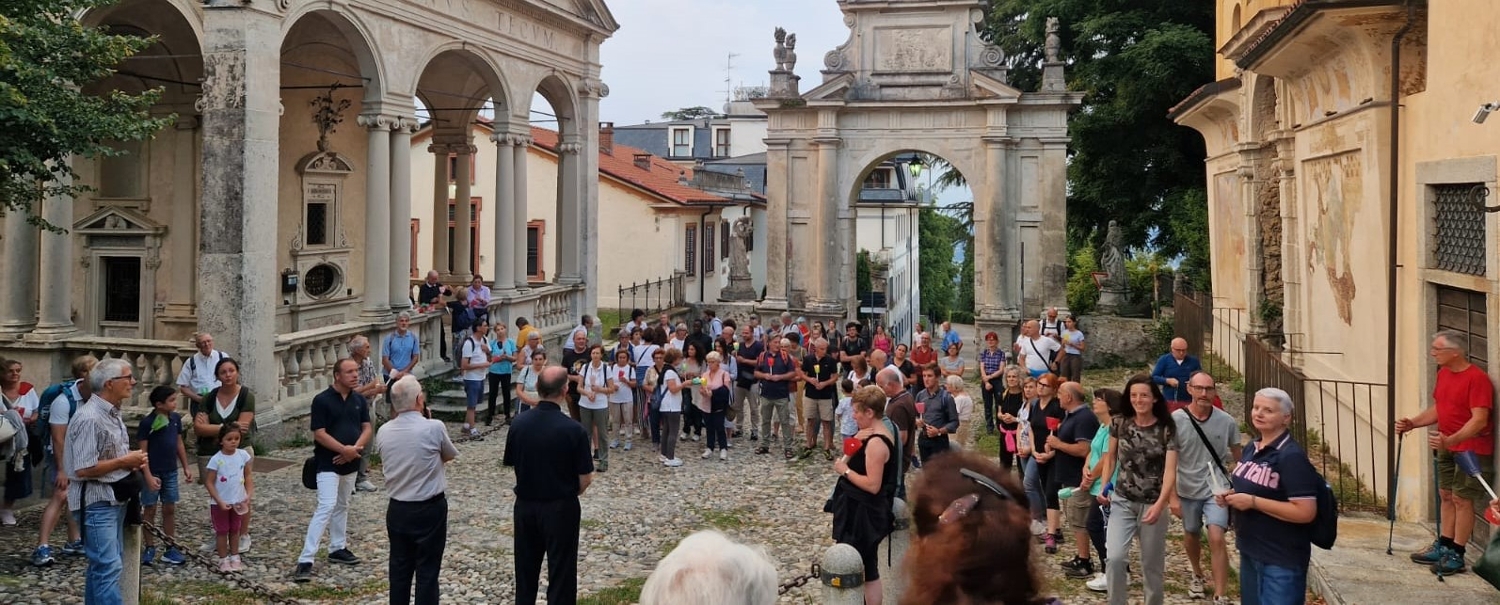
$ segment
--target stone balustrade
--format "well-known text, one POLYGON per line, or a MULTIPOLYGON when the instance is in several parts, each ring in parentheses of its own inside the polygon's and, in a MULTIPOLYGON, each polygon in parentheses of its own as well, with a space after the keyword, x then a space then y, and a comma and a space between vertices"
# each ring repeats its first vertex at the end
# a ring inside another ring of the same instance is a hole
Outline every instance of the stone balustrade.
POLYGON ((150 409, 149 394, 154 387, 164 385, 173 386, 184 363, 196 351, 187 342, 88 336, 65 341, 62 348, 64 364, 81 355, 89 354, 100 360, 109 359, 123 359, 132 365, 133 373, 137 380, 130 399, 123 407, 150 409))
POLYGON ((547 285, 503 298, 497 297, 488 308, 492 322, 503 321, 514 331, 516 317, 525 317, 535 327, 543 333, 544 342, 549 346, 557 344, 557 340, 576 325, 587 306, 584 300, 585 289, 584 285, 547 285))

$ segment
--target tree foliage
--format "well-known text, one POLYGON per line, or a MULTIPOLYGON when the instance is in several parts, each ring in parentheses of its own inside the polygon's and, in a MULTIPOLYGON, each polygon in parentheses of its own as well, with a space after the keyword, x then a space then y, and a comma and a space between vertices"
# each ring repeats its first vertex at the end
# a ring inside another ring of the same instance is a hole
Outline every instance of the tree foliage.
POLYGON ((691 120, 712 117, 719 113, 706 106, 695 106, 693 107, 687 107, 672 111, 663 112, 660 118, 675 121, 691 120))
POLYGON ((147 47, 152 39, 110 33, 99 28, 84 26, 73 17, 84 11, 111 4, 116 0, 7 0, 0 3, 0 203, 5 209, 31 213, 30 221, 48 228, 63 228, 67 226, 50 226, 36 216, 32 206, 45 196, 75 197, 88 190, 78 184, 68 158, 89 158, 118 154, 106 142, 145 139, 173 118, 152 118, 148 112, 161 93, 158 89, 134 95, 116 91, 96 95, 83 93, 89 86, 110 76, 121 61, 147 47))
POLYGON ((985 25, 985 36, 1001 47, 1008 58, 1011 83, 1023 90, 1037 90, 1041 79, 1046 17, 1060 18, 1060 36, 1071 88, 1086 92, 1083 107, 1071 118, 1068 217, 1070 239, 1101 237, 1111 218, 1121 223, 1128 246, 1157 248, 1168 257, 1203 252, 1189 244, 1192 234, 1183 232, 1191 223, 1178 216, 1203 203, 1205 149, 1201 137, 1190 129, 1176 125, 1166 117, 1169 109, 1214 77, 1214 3, 1173 0, 995 0, 985 25))
POLYGON ((942 212, 940 208, 930 205, 924 205, 919 209, 918 222, 919 235, 918 266, 921 291, 921 315, 937 321, 948 320, 957 309, 960 301, 958 292, 960 265, 954 262, 954 252, 959 243, 968 239, 968 234, 963 230, 959 220, 942 212))
POLYGON ((1069 275, 1066 287, 1066 300, 1069 311, 1075 315, 1087 315, 1093 311, 1100 296, 1100 290, 1093 276, 1098 270, 1098 265, 1096 251, 1092 243, 1085 240, 1075 247, 1071 245, 1068 265, 1069 275))

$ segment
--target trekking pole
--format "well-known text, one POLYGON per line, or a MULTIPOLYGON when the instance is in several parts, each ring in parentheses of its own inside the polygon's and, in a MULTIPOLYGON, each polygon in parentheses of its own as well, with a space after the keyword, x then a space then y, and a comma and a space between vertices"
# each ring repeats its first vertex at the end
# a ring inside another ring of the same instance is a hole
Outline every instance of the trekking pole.
POLYGON ((1388 497, 1388 515, 1390 526, 1388 536, 1387 555, 1391 556, 1393 553, 1392 547, 1393 543, 1394 527, 1396 518, 1395 511, 1395 505, 1396 497, 1399 492, 1398 485, 1400 478, 1400 472, 1405 433, 1401 433, 1398 438, 1398 443, 1395 467, 1395 478, 1390 487, 1390 493, 1388 497))
MULTIPOLYGON (((1436 502, 1436 534, 1441 538, 1442 515, 1441 510, 1441 493, 1439 475, 1438 452, 1435 448, 1432 452, 1432 458, 1433 478, 1435 490, 1436 502)), ((1445 583, 1444 575, 1441 573, 1436 574, 1439 581, 1445 583)))

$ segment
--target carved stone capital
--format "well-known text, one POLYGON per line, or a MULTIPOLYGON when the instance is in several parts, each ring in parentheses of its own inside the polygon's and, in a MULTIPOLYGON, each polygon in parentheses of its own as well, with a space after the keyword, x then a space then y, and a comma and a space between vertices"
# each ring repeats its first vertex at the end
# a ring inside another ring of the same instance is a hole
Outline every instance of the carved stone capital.
POLYGON ((511 134, 511 140, 512 144, 518 147, 529 147, 533 141, 532 137, 528 135, 521 135, 511 134))
POLYGON ((392 130, 400 122, 400 118, 391 115, 381 114, 361 114, 356 119, 356 123, 361 126, 373 130, 392 130))
POLYGON ((398 132, 403 132, 407 134, 415 133, 420 127, 420 122, 414 117, 409 117, 403 116, 394 118, 392 126, 392 130, 398 132))
POLYGON ((564 155, 577 155, 581 153, 584 147, 581 143, 571 142, 566 143, 562 143, 557 146, 558 153, 564 155))

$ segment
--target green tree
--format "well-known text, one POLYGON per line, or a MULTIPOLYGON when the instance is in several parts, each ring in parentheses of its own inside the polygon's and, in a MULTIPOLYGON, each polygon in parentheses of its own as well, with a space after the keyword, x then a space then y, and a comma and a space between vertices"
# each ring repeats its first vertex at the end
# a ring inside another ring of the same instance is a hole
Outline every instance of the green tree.
POLYGON ((1069 311, 1076 315, 1086 315, 1094 309, 1100 296, 1099 288, 1092 275, 1099 270, 1095 249, 1091 242, 1084 241, 1071 251, 1068 264, 1069 276, 1066 286, 1066 298, 1069 311))
POLYGON ((872 268, 872 263, 871 256, 868 250, 861 249, 857 254, 856 281, 856 295, 862 304, 873 291, 872 268))
POLYGON ((1007 54, 1011 83, 1023 90, 1036 90, 1041 80, 1046 17, 1060 18, 1063 59, 1067 64, 1070 87, 1086 92, 1084 104, 1071 119, 1068 216, 1070 238, 1101 237, 1111 218, 1121 223, 1128 246, 1157 248, 1168 257, 1203 252, 1186 244, 1179 214, 1194 211, 1194 204, 1202 204, 1204 143, 1199 135, 1168 120, 1168 110, 1214 76, 1214 3, 1173 0, 995 0, 983 32, 1007 54))
POLYGON ((684 107, 674 111, 669 111, 661 113, 661 118, 674 121, 692 120, 717 116, 719 113, 705 106, 684 107))
POLYGON ((939 208, 931 205, 925 205, 919 209, 918 222, 919 235, 918 266, 921 291, 921 315, 938 321, 949 319, 959 301, 958 295, 959 267, 953 260, 955 247, 961 239, 962 231, 958 220, 941 212, 939 208))
POLYGON ((90 158, 120 153, 106 145, 108 141, 143 140, 168 123, 173 117, 152 118, 148 112, 161 93, 158 89, 135 95, 114 91, 96 95, 83 93, 89 86, 109 77, 124 59, 147 47, 153 40, 81 25, 73 16, 84 11, 112 4, 116 0, 8 0, 0 3, 0 203, 5 209, 30 213, 29 221, 50 229, 66 228, 47 224, 37 216, 32 206, 45 196, 76 197, 88 189, 76 184, 77 177, 68 160, 72 157, 90 158))

